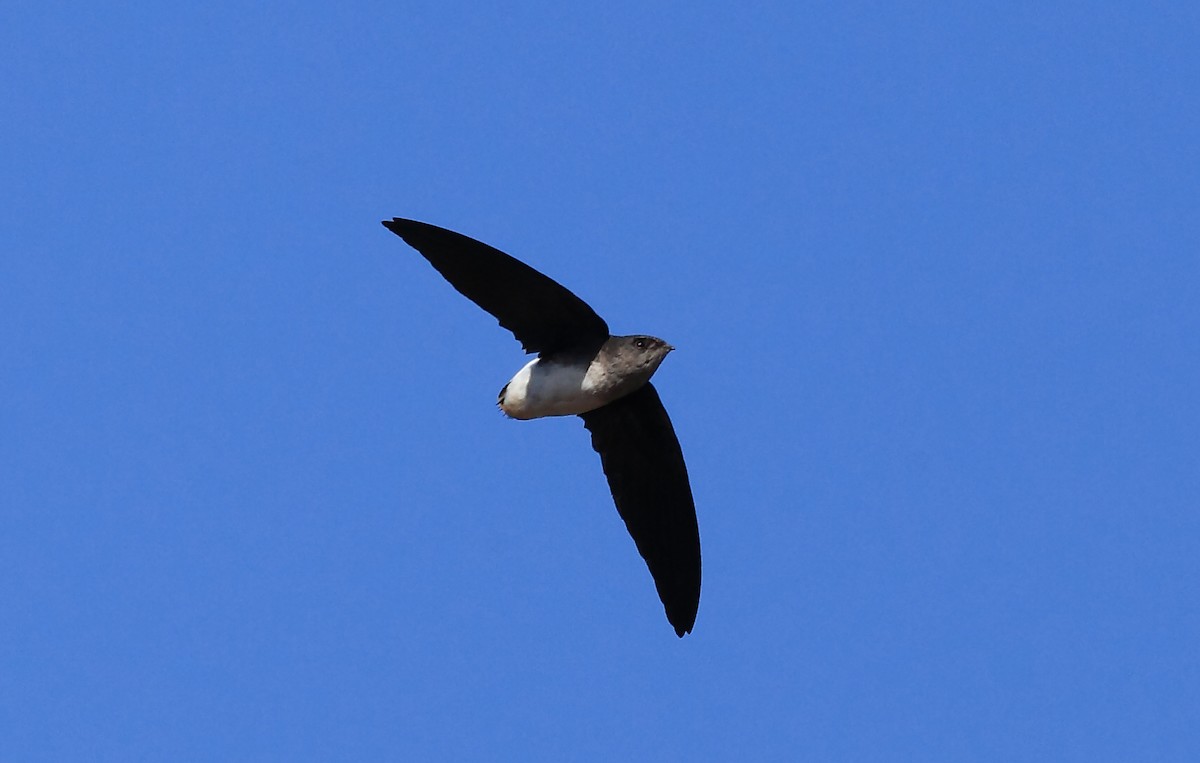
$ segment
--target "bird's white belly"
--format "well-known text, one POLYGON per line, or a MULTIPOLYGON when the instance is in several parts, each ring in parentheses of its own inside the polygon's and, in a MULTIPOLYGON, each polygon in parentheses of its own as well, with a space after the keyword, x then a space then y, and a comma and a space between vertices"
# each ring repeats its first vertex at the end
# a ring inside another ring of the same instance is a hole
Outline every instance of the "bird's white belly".
POLYGON ((604 393, 599 364, 581 365, 567 365, 544 361, 538 357, 525 365, 502 389, 499 400, 500 409, 511 418, 528 419, 551 416, 575 415, 596 409, 609 401, 604 393))

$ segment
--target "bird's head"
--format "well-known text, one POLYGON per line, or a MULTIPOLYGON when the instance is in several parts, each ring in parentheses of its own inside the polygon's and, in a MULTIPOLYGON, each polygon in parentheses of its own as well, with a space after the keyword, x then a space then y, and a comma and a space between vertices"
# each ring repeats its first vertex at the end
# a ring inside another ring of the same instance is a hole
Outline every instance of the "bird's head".
POLYGON ((605 348, 610 357, 629 373, 648 379, 657 369, 674 347, 660 338, 646 335, 631 335, 629 336, 615 336, 610 339, 605 348))

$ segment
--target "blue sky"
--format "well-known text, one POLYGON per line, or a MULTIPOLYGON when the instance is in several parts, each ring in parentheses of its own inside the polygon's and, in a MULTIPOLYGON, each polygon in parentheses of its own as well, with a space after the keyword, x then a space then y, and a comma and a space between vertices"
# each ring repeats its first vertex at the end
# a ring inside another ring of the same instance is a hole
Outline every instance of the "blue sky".
POLYGON ((1194 3, 818 4, 564 3, 112 4, 14 2, 0 18, 0 232, 0 758, 7 760, 653 760, 1190 761, 1200 759, 1200 221, 1200 59, 1194 3), (525 360, 517 343, 380 224, 395 214, 454 228, 506 250, 575 290, 620 333, 655 333, 678 347, 655 377, 689 461, 703 541, 705 585, 694 634, 673 636, 578 419, 509 422, 493 408, 497 390, 525 360))

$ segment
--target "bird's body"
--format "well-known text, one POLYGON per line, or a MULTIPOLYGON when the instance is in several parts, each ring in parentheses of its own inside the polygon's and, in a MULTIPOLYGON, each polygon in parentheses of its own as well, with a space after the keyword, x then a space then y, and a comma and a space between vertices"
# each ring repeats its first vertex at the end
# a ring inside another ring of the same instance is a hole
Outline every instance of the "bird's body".
POLYGON ((650 380, 672 347, 659 338, 643 335, 611 336, 606 323, 584 302, 556 282, 502 252, 466 236, 424 223, 397 218, 382 223, 416 249, 461 293, 497 318, 531 352, 539 353, 501 389, 498 404, 507 416, 516 419, 579 415, 590 433, 619 512, 651 573, 670 623, 680 637, 693 629, 699 602, 701 574, 699 535, 692 495, 682 454, 674 429, 650 380))
POLYGON ((543 417, 584 414, 624 396, 647 382, 672 348, 653 337, 638 336, 634 337, 613 337, 593 354, 567 354, 535 358, 525 365, 501 390, 498 401, 500 409, 511 418, 525 420, 543 417), (626 344, 635 345, 641 341, 645 347, 659 342, 654 352, 646 357, 646 363, 637 365, 621 363, 621 351, 626 344))
POLYGON ((609 402, 596 393, 599 386, 602 370, 589 360, 582 363, 558 363, 551 359, 533 358, 500 390, 497 406, 510 418, 525 420, 543 417, 577 415, 593 410, 609 402))

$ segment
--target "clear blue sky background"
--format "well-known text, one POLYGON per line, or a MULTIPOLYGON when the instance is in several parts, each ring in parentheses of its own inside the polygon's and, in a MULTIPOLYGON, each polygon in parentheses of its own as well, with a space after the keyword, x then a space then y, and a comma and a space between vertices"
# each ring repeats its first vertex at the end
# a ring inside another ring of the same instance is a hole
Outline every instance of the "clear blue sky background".
POLYGON ((527 3, 113 4, 9 2, 0 16, 0 760, 649 760, 1200 761, 1200 60, 1196 3, 768 3, 527 3), (679 347, 656 376, 690 465, 703 538, 705 581, 695 633, 673 636, 578 419, 512 422, 495 412, 495 393, 525 359, 517 343, 378 222, 396 214, 451 227, 507 250, 572 288, 622 333, 653 332, 679 347))

